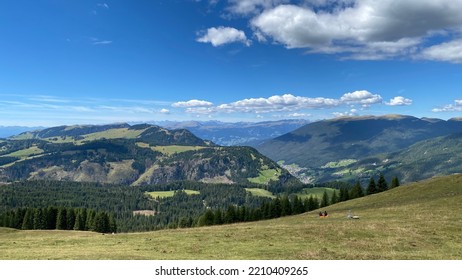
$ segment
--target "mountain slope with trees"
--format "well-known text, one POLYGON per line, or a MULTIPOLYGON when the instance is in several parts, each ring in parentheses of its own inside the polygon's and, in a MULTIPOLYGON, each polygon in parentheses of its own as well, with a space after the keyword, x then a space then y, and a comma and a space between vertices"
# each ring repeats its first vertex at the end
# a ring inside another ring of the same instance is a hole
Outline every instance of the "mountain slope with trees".
POLYGON ((5 182, 19 180, 56 180, 140 185, 164 183, 175 181, 187 180, 217 183, 243 183, 258 182, 262 185, 281 184, 295 179, 286 171, 251 147, 220 147, 209 141, 204 141, 185 129, 168 130, 158 126, 145 124, 130 126, 126 124, 99 126, 63 126, 25 133, 0 142, 0 180, 5 182))
MULTIPOLYGON (((259 151, 274 160, 279 161, 286 167, 294 170, 293 174, 298 173, 300 177, 305 176, 308 182, 313 181, 319 182, 348 177, 353 180, 364 172, 365 165, 368 160, 370 164, 380 164, 372 159, 378 155, 385 155, 384 161, 387 154, 398 153, 421 141, 462 132, 462 121, 455 119, 446 121, 437 119, 419 118, 409 116, 393 115, 388 115, 377 117, 373 116, 367 117, 338 118, 311 123, 299 129, 271 140, 257 147, 259 151)), ((405 176, 403 181, 412 180, 412 176, 405 176)), ((439 171, 435 171, 432 175, 437 175, 439 171)), ((432 161, 427 161, 429 165, 432 161)), ((426 177, 417 177, 421 179, 426 177)))

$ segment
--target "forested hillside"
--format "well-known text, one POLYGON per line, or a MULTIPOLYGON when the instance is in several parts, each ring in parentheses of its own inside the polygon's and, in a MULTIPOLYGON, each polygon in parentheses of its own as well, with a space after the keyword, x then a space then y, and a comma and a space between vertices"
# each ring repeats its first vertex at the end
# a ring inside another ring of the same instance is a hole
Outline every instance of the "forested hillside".
POLYGON ((5 182, 19 180, 55 180, 140 185, 163 183, 186 180, 216 183, 247 183, 251 182, 269 185, 276 183, 282 185, 295 179, 286 171, 254 149, 247 147, 221 147, 197 137, 187 130, 181 129, 169 130, 156 126, 146 124, 130 126, 126 124, 100 126, 65 126, 24 133, 0 142, 0 180, 5 182))

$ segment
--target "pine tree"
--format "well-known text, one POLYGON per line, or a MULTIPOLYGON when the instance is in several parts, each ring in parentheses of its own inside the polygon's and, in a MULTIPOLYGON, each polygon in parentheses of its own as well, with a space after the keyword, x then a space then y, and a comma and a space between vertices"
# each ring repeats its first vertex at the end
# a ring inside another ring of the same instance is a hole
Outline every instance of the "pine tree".
POLYGON ((395 175, 392 179, 390 188, 394 188, 400 186, 400 184, 398 179, 395 175))
POLYGON ((281 201, 279 197, 276 197, 271 204, 271 218, 277 218, 281 216, 282 210, 282 206, 281 201))
POLYGON ((76 216, 75 215, 75 210, 73 208, 69 208, 68 210, 67 208, 66 219, 66 229, 69 230, 73 230, 75 223, 76 216))
POLYGON ((320 206, 321 208, 325 207, 329 205, 329 199, 326 189, 323 194, 320 206))
POLYGON ((353 199, 357 198, 362 197, 364 196, 364 192, 359 181, 360 180, 357 180, 354 186, 350 191, 350 198, 353 199))
POLYGON ((27 208, 24 216, 23 221, 21 228, 23 230, 29 230, 33 229, 33 225, 34 209, 30 208, 27 208))
POLYGON ((372 177, 371 176, 368 186, 367 191, 367 195, 373 194, 377 193, 377 190, 374 178, 372 177))
POLYGON ((331 204, 335 204, 339 202, 339 198, 337 194, 337 192, 335 189, 331 197, 331 204))
POLYGON ((57 219, 58 209, 54 207, 50 206, 51 207, 48 207, 46 211, 47 223, 47 229, 56 229, 57 219))
POLYGON ((214 212, 214 224, 216 225, 220 225, 224 223, 223 219, 223 215, 222 210, 218 208, 214 212))
POLYGON ((292 208, 291 203, 287 195, 286 195, 282 198, 281 203, 281 216, 285 216, 292 215, 292 208))
POLYGON ((293 214, 302 214, 300 213, 306 212, 305 211, 302 200, 297 196, 294 196, 293 201, 293 214))
POLYGON ((198 222, 198 226, 209 226, 214 224, 214 214, 212 210, 211 209, 207 209, 203 215, 200 218, 198 222))
POLYGON ((341 188, 340 191, 339 200, 342 201, 346 201, 350 199, 349 195, 349 191, 345 188, 341 188))
POLYGON ((43 208, 36 208, 35 211, 33 221, 33 228, 36 229, 40 230, 47 229, 47 225, 46 214, 43 208))
POLYGON ((96 214, 94 220, 94 231, 102 233, 106 233, 110 232, 109 221, 109 217, 107 213, 102 211, 97 213, 96 214))
POLYGON ((56 229, 61 230, 67 230, 67 209, 65 208, 59 208, 57 214, 56 225, 56 229))
POLYGON ((377 192, 382 192, 388 190, 388 185, 383 175, 384 174, 380 174, 377 185, 377 192))

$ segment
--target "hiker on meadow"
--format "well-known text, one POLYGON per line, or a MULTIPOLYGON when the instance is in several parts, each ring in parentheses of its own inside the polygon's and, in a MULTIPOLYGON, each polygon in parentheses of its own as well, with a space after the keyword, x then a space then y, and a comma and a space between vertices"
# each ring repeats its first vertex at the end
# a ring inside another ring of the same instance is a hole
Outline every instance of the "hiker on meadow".
POLYGON ((328 216, 327 211, 324 211, 324 217, 327 217, 328 216))
POLYGON ((319 212, 319 216, 320 218, 323 217, 323 213, 321 212, 319 212))

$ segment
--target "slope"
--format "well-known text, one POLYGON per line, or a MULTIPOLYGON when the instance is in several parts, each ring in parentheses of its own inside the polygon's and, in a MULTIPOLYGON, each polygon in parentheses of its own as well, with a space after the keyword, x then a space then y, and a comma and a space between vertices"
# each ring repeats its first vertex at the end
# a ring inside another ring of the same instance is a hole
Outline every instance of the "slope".
POLYGON ((168 130, 157 126, 144 124, 131 126, 124 124, 119 125, 57 127, 22 134, 0 142, 0 181, 27 180, 56 180, 102 182, 107 183, 139 185, 164 183, 173 181, 186 180, 221 183, 248 183, 253 181, 262 185, 289 180, 293 177, 275 163, 250 147, 220 147, 208 141, 204 141, 185 129, 168 130))
POLYGON ((358 161, 377 154, 392 153, 408 147, 416 142, 436 137, 462 132, 462 122, 457 120, 450 120, 446 121, 435 119, 419 118, 397 115, 387 115, 378 117, 373 116, 365 117, 341 118, 311 123, 301 128, 267 142, 257 147, 260 152, 276 161, 282 161, 286 165, 295 164, 294 168, 306 168, 299 173, 304 173, 309 179, 316 181, 320 178, 312 171, 327 165, 343 164, 358 161))
POLYGON ((108 235, 80 232, 42 231, 20 231, 0 228, 0 259, 195 259, 462 259, 462 235, 460 231, 462 224, 462 212, 460 201, 462 197, 462 175, 444 176, 399 187, 389 191, 333 205, 322 210, 328 211, 330 218, 320 219, 316 212, 266 221, 200 228, 169 230, 146 233, 108 235), (359 220, 345 219, 349 210, 360 216, 359 220))
POLYGON ((337 180, 339 179, 353 181, 359 178, 366 182, 370 177, 380 173, 384 174, 388 178, 396 177, 400 178, 401 182, 409 182, 421 180, 438 175, 448 175, 462 172, 462 133, 447 135, 420 141, 404 149, 391 153, 379 154, 357 161, 344 162, 344 164, 329 164, 317 170, 317 177, 322 181, 337 180))

